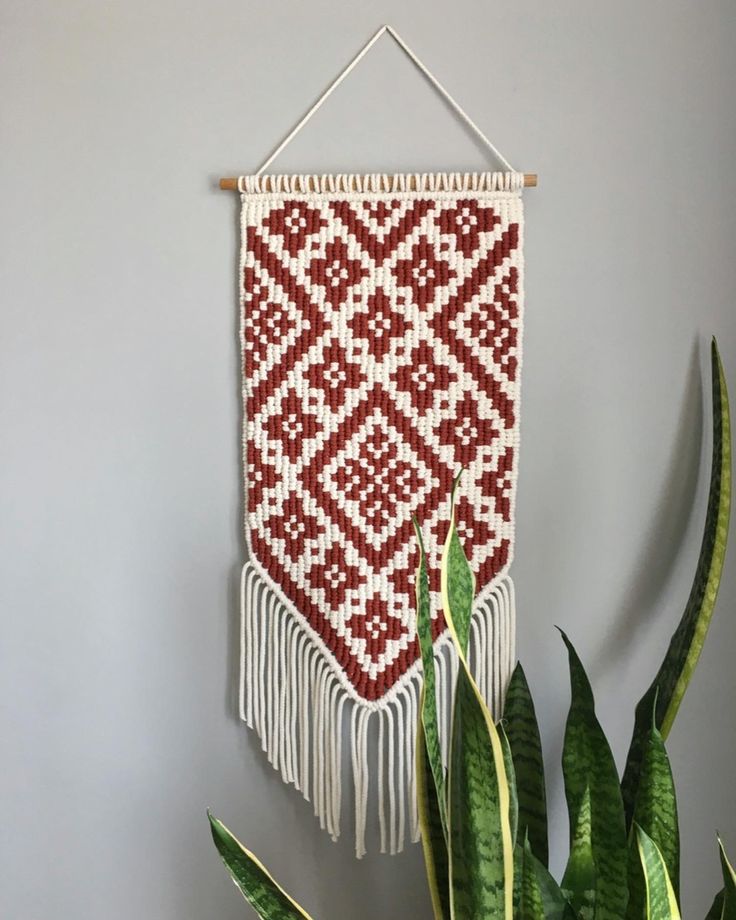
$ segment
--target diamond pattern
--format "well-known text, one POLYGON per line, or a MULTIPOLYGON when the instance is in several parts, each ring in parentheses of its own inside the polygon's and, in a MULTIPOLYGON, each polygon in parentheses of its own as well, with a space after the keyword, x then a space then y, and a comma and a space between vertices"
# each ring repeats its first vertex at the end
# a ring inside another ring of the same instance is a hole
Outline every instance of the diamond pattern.
MULTIPOLYGON (((378 701, 409 669, 418 655, 414 626, 413 571, 416 565, 412 513, 422 521, 433 567, 446 532, 447 500, 453 477, 461 466, 467 469, 457 520, 481 588, 509 566, 513 549, 513 510, 518 450, 518 376, 521 324, 520 200, 511 194, 481 192, 473 194, 251 195, 244 205, 243 299, 244 433, 247 508, 246 533, 250 549, 293 607, 317 633, 360 697, 378 701)), ((445 627, 436 609, 435 634, 445 627)))
POLYGON ((412 326, 397 304, 382 290, 378 290, 366 298, 365 303, 360 305, 349 322, 351 340, 357 354, 364 361, 382 361, 391 350, 393 343, 403 341, 412 326))

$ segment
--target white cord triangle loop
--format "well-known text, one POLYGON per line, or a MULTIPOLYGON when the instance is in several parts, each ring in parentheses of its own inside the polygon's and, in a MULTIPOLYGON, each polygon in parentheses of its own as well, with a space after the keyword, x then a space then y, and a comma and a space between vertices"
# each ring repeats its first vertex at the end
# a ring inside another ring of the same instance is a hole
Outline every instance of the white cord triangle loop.
POLYGON ((515 172, 509 162, 501 153, 433 74, 421 61, 395 30, 390 25, 383 25, 359 51, 356 55, 329 85, 307 112, 260 166, 255 175, 261 175, 293 139, 384 33, 389 34, 440 94, 486 146, 504 167, 508 172, 515 172))

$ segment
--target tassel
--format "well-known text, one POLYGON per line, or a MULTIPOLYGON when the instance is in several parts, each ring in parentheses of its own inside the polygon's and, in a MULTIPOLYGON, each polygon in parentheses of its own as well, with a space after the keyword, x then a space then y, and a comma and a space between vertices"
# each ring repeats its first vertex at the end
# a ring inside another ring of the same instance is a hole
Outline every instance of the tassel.
MULTIPOLYGON (((348 731, 354 798, 354 825, 356 856, 365 856, 371 773, 375 773, 380 850, 392 854, 403 851, 407 838, 414 843, 420 838, 414 767, 416 732, 422 681, 420 660, 378 705, 358 698, 347 681, 341 680, 309 629, 278 598, 250 562, 242 569, 239 710, 240 718, 257 731, 269 761, 285 782, 294 785, 311 804, 320 825, 336 841, 341 834, 343 785, 343 732, 348 731), (373 721, 377 725, 372 748, 369 729, 373 721)), ((501 715, 505 690, 514 663, 515 623, 513 583, 506 575, 489 587, 473 613, 468 656, 477 684, 496 720, 501 715)), ((438 718, 443 761, 447 764, 458 659, 447 631, 434 643, 438 718)))

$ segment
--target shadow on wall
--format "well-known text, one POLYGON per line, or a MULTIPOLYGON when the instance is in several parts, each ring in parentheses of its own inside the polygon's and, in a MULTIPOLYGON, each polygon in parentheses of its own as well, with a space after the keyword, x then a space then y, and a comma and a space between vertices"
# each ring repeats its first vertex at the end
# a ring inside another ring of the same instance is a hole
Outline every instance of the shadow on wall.
POLYGON ((647 626, 656 608, 657 602, 678 560, 695 505, 703 445, 703 383, 699 360, 700 342, 696 339, 693 344, 677 432, 669 466, 660 488, 657 510, 641 549, 639 566, 626 591, 621 614, 611 631, 610 638, 591 665, 591 672, 603 674, 620 661, 622 656, 637 644, 637 634, 647 626))

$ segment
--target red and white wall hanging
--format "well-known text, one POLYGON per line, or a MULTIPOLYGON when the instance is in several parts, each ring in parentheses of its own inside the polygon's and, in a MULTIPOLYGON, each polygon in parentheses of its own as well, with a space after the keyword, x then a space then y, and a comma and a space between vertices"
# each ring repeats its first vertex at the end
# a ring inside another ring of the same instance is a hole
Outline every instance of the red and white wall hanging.
MULTIPOLYGON (((351 773, 357 853, 364 854, 368 803, 376 804, 382 849, 394 852, 419 835, 412 775, 421 664, 415 630, 414 585, 417 551, 411 517, 418 515, 435 574, 447 528, 451 481, 462 467, 465 471, 458 507, 459 528, 479 585, 470 654, 480 687, 497 713, 514 658, 514 589, 508 574, 514 551, 514 512, 519 450, 519 410, 523 305, 523 175, 514 171, 468 174, 287 176, 262 174, 272 156, 257 174, 236 180, 242 201, 240 278, 246 562, 242 571, 241 717, 258 732, 270 762, 311 801, 323 827, 336 839, 346 816, 343 789, 351 773)), ((455 666, 435 584, 435 641, 442 720, 448 737, 449 691, 455 666)), ((411 54, 396 33, 384 26, 273 154, 274 157, 384 30, 411 54)))

